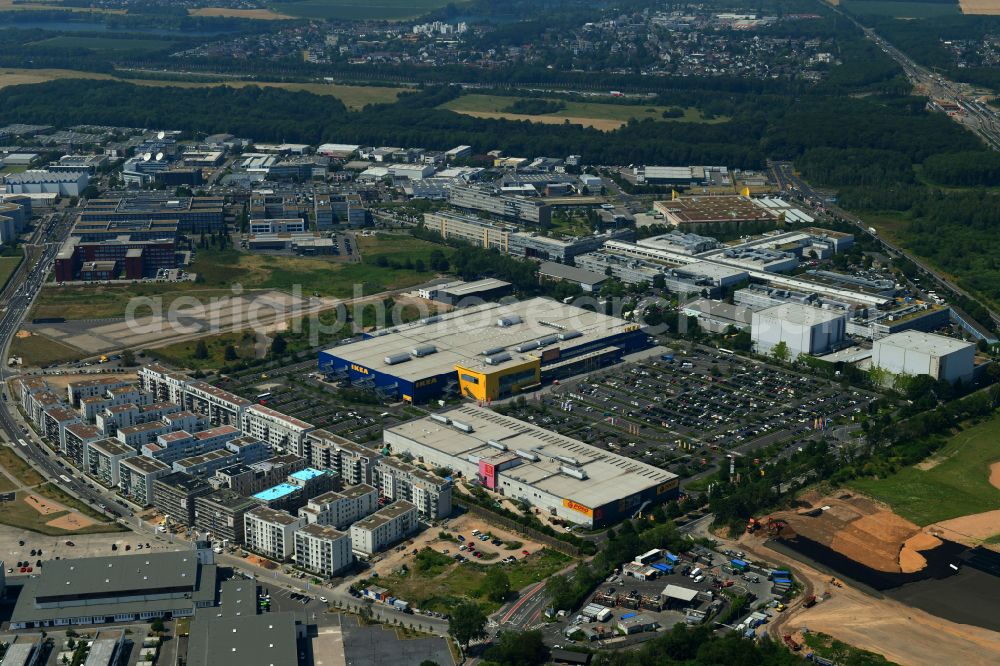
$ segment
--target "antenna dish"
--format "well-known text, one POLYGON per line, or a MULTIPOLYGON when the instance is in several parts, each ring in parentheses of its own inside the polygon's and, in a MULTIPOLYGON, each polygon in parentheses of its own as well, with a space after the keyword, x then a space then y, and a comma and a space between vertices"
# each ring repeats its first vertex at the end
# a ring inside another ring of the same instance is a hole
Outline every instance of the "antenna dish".
POLYGON ((156 161, 160 161, 163 159, 164 155, 164 153, 162 152, 158 152, 155 157, 156 161))
POLYGON ((165 132, 163 131, 159 131, 157 135, 157 139, 162 140, 165 138, 165 132))
POLYGON ((143 156, 143 161, 150 161, 152 157, 152 153, 146 152, 143 156))

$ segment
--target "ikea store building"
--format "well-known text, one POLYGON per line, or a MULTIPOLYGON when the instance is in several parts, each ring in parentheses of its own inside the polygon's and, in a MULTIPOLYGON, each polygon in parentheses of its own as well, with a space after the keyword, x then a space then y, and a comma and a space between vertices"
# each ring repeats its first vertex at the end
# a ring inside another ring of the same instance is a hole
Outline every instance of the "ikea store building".
POLYGON ((539 386, 543 382, 579 374, 619 362, 623 356, 648 345, 648 338, 635 323, 545 298, 536 298, 509 304, 488 303, 454 311, 376 333, 320 352, 318 368, 332 378, 348 379, 357 387, 373 389, 385 398, 423 403, 455 391, 468 398, 485 402, 505 398, 539 386))

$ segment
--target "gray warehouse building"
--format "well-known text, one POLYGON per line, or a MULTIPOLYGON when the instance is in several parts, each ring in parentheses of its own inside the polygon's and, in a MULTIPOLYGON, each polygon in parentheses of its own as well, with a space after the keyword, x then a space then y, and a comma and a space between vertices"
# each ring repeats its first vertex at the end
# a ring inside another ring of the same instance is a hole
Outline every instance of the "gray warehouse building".
POLYGON ((911 330, 890 335, 874 342, 872 364, 896 375, 926 375, 953 383, 960 380, 966 383, 973 378, 975 347, 973 343, 930 333, 911 330))
POLYGON ((751 336, 758 352, 764 354, 770 353, 778 344, 784 342, 788 349, 790 359, 803 354, 813 355, 825 353, 844 339, 846 326, 846 314, 841 311, 823 309, 796 303, 786 303, 752 313, 751 336))

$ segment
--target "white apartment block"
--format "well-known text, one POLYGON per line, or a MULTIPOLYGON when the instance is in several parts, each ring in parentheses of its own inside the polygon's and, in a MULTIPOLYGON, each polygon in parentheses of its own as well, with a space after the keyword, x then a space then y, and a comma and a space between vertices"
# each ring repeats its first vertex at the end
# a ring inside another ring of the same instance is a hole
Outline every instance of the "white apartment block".
POLYGON ((153 482, 158 478, 173 472, 170 466, 157 460, 141 456, 136 456, 120 460, 118 464, 120 489, 123 496, 142 507, 151 505, 153 500, 153 482))
POLYGON ((306 437, 308 433, 314 429, 313 425, 282 413, 262 405, 251 405, 242 413, 242 429, 244 433, 268 443, 276 453, 293 453, 300 456, 304 455, 306 437))
POLYGON ((317 524, 310 524, 294 532, 295 560, 297 565, 318 575, 332 577, 347 568, 354 560, 350 536, 331 527, 317 524))
POLYGON ((448 517, 452 511, 452 482, 398 459, 382 458, 376 463, 373 474, 378 488, 382 495, 390 500, 404 500, 416 506, 421 517, 432 520, 448 517))
POLYGON ((352 548, 354 552, 369 556, 384 549, 417 531, 419 527, 418 512, 416 506, 406 501, 398 501, 387 506, 368 517, 353 524, 350 529, 352 548))
POLYGON ((135 450, 114 439, 103 439, 98 441, 86 444, 84 456, 84 468, 87 473, 106 487, 111 488, 118 487, 120 483, 120 462, 138 455, 135 450))
POLYGON ((338 529, 344 529, 353 523, 375 512, 378 508, 378 491, 373 487, 366 484, 359 484, 340 491, 331 491, 310 499, 307 505, 299 510, 299 517, 305 517, 308 523, 334 527, 338 529))
POLYGON ((284 511, 275 510, 265 506, 261 506, 244 513, 245 544, 248 549, 265 556, 281 561, 287 560, 294 554, 295 544, 294 533, 306 524, 305 518, 295 517, 284 511))

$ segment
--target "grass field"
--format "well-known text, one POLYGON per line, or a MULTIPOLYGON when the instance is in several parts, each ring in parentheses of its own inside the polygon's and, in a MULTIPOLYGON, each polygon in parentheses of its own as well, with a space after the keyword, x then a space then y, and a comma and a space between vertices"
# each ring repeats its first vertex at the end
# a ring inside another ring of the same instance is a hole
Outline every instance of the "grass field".
POLYGON ((922 526, 952 518, 1000 509, 1000 491, 989 483, 990 464, 1000 459, 1000 415, 995 415, 992 419, 971 427, 953 436, 941 450, 920 465, 906 468, 886 479, 856 479, 850 485, 860 491, 888 504, 900 515, 922 526))
POLYGON ((360 86, 318 83, 273 82, 259 81, 231 81, 223 82, 173 81, 149 79, 121 79, 107 74, 63 69, 0 68, 0 88, 15 85, 41 83, 58 79, 70 78, 74 79, 87 78, 101 80, 120 80, 139 85, 155 87, 177 87, 186 88, 227 86, 237 88, 253 85, 264 87, 274 87, 292 91, 304 91, 319 95, 333 96, 339 99, 351 110, 358 110, 369 104, 394 102, 405 88, 397 88, 373 86, 360 86))
POLYGON ((40 484, 44 482, 44 478, 9 448, 4 447, 0 449, 0 465, 9 473, 25 485, 32 486, 40 484))
POLYGON ((960 14, 958 2, 952 3, 920 2, 898 2, 890 0, 841 0, 840 5, 852 13, 861 15, 865 14, 903 18, 927 18, 939 16, 960 14))
MULTIPOLYGON (((66 536, 127 531, 117 523, 99 523, 77 530, 65 530, 45 524, 68 514, 70 512, 60 512, 43 515, 21 500, 25 493, 18 492, 15 501, 5 503, 0 511, 0 523, 51 536, 66 536)), ((45 487, 39 489, 39 493, 73 508, 79 508, 73 504, 80 504, 57 489, 52 489, 45 487)))
POLYGON ((661 106, 629 105, 595 102, 575 102, 555 99, 551 101, 563 101, 566 107, 550 114, 532 115, 510 113, 503 110, 510 107, 518 98, 494 95, 473 94, 461 96, 442 105, 442 107, 456 112, 477 117, 501 118, 551 124, 573 123, 608 131, 619 128, 633 118, 640 120, 648 118, 660 121, 698 122, 713 123, 725 122, 729 118, 704 119, 697 109, 688 108, 682 117, 665 119, 661 115, 669 107, 661 106))
POLYGON ((62 317, 69 320, 114 318, 124 316, 130 299, 137 297, 161 298, 165 312, 173 301, 180 296, 192 296, 206 301, 214 297, 232 296, 232 292, 228 289, 190 283, 154 283, 156 284, 74 286, 55 287, 47 286, 41 290, 30 313, 31 318, 62 317))
POLYGON ((274 2, 270 8, 275 12, 302 18, 361 20, 400 20, 418 17, 451 3, 461 4, 461 1, 447 0, 364 0, 293 0, 289 2, 274 2))
POLYGON ((115 52, 150 52, 169 48, 175 43, 169 40, 149 39, 119 39, 107 37, 96 37, 69 35, 60 35, 29 44, 27 46, 39 46, 59 48, 86 49, 94 51, 115 52))
MULTIPOLYGON (((473 563, 459 564, 454 562, 441 569, 433 568, 424 575, 413 570, 406 574, 396 573, 379 579, 378 584, 387 588, 396 596, 406 599, 419 608, 449 613, 459 599, 472 599, 481 603, 488 613, 497 610, 500 605, 481 596, 480 592, 488 567, 473 563)), ((512 590, 518 590, 534 582, 542 581, 567 566, 572 558, 549 549, 543 549, 509 566, 503 566, 502 570, 508 575, 512 590)))
POLYGON ((256 357, 255 350, 256 337, 251 330, 223 333, 203 338, 209 353, 208 358, 202 359, 195 359, 196 341, 181 342, 150 350, 146 350, 146 354, 177 367, 183 367, 191 369, 216 369, 228 363, 225 359, 224 353, 227 345, 232 345, 241 359, 252 359, 256 357))
POLYGON ((85 12, 95 12, 111 14, 122 14, 126 13, 126 9, 109 9, 94 7, 87 7, 69 6, 56 2, 39 3, 19 2, 15 3, 15 0, 0 0, 0 12, 11 11, 52 11, 57 8, 60 11, 85 12))
POLYGON ((19 256, 13 257, 0 257, 0 290, 4 287, 11 276, 20 264, 23 258, 19 256))
POLYGON ((43 367, 55 363, 59 363, 77 360, 86 356, 84 352, 42 335, 33 335, 27 338, 18 337, 14 339, 10 348, 10 355, 20 357, 24 366, 31 367, 43 367))

